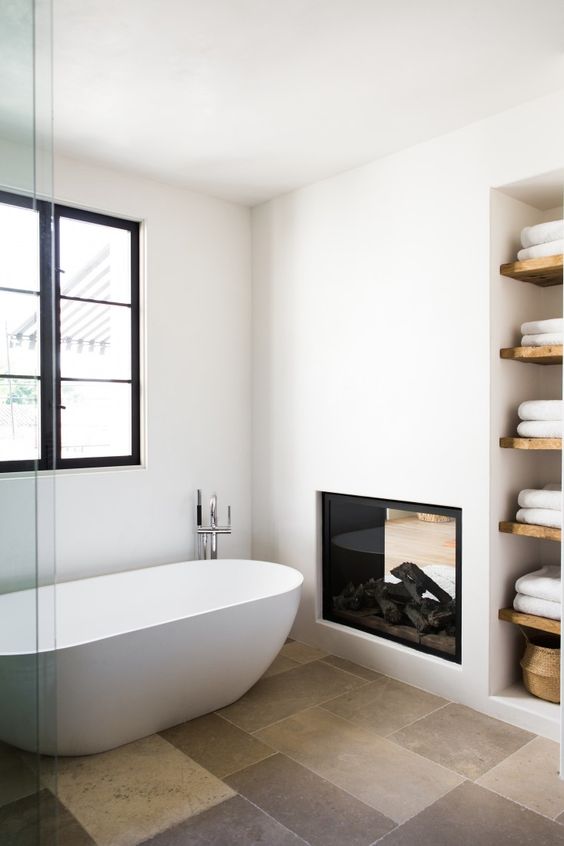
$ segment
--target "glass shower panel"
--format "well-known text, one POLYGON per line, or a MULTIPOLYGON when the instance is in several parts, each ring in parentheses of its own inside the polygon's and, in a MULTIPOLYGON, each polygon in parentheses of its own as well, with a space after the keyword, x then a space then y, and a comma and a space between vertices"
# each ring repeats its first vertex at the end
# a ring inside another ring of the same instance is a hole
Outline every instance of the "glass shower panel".
POLYGON ((54 501, 54 476, 38 477, 42 423, 40 410, 49 408, 42 383, 39 362, 41 311, 51 312, 49 279, 41 278, 38 269, 40 238, 36 205, 40 198, 51 208, 52 183, 51 102, 51 0, 13 0, 0 4, 0 188, 3 203, 0 218, 0 461, 28 461, 26 471, 0 473, 0 844, 57 846, 57 813, 55 759, 39 755, 44 738, 55 734, 54 501))

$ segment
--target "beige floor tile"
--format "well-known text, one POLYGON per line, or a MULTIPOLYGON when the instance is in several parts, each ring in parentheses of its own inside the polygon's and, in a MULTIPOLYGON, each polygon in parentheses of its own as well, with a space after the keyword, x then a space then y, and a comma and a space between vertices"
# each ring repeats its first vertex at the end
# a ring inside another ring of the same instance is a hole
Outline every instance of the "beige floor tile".
POLYGON ((265 678, 282 673, 300 666, 299 663, 288 658, 281 654, 279 654, 267 670, 262 677, 265 678))
POLYGON ((39 789, 39 781, 33 771, 32 767, 28 766, 22 754, 14 748, 4 743, 0 743, 0 807, 34 793, 39 789))
POLYGON ((382 677, 382 674, 354 663, 348 660, 332 655, 328 655, 322 659, 324 663, 328 663, 354 675, 356 675, 368 681, 373 681, 382 677))
POLYGON ((544 738, 538 737, 507 758, 478 780, 478 784, 537 812, 554 819, 564 812, 564 783, 559 777, 559 747, 557 743, 544 738))
POLYGON ((298 641, 294 641, 284 645, 280 653, 280 655, 298 663, 303 664, 323 658, 329 653, 298 641))
POLYGON ((534 735, 458 704, 450 704, 440 710, 393 734, 390 739, 406 748, 426 757, 451 769, 470 779, 477 779, 534 738, 534 735))
POLYGON ((210 714, 166 730, 160 733, 162 737, 202 766, 219 778, 223 777, 264 759, 275 753, 273 750, 252 736, 216 714, 210 714))
POLYGON ((383 677, 363 688, 346 694, 323 705, 322 707, 344 718, 385 736, 405 726, 447 704, 447 700, 387 677, 383 677))
POLYGON ((87 757, 60 759, 57 786, 58 797, 99 846, 132 846, 165 829, 232 796, 232 790, 161 737, 155 735, 109 752, 87 757))
POLYGON ((257 737, 358 798, 396 822, 402 822, 419 812, 460 783, 462 779, 454 773, 409 752, 391 743, 320 708, 312 708, 258 732, 257 737))
POLYGON ((362 802, 296 762, 279 753, 227 778, 227 782, 241 795, 305 840, 311 846, 367 846, 395 827, 394 823, 375 809, 362 802))
POLYGON ((240 796, 236 796, 144 842, 141 846, 310 846, 300 838, 260 809, 240 796))
POLYGON ((377 846, 564 846, 564 829, 554 822, 467 781, 415 817, 383 838, 377 846))
POLYGON ((218 712, 243 730, 252 732, 285 718, 303 709, 331 699, 357 687, 367 684, 365 681, 319 661, 315 661, 278 675, 262 679, 246 694, 238 701, 218 712))

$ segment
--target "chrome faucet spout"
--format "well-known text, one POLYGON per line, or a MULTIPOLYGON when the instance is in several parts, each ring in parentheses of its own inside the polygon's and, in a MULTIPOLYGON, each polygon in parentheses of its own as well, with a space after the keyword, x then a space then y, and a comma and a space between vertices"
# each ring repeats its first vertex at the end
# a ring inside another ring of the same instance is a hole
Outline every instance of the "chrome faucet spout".
POLYGON ((218 524, 217 513, 217 497, 214 493, 210 499, 210 518, 208 526, 203 526, 201 520, 201 491, 198 490, 197 495, 196 546, 196 555, 198 559, 203 560, 207 559, 208 555, 208 547, 210 550, 210 555, 211 559, 217 559, 218 551, 218 535, 227 535, 231 534, 231 507, 228 505, 228 524, 223 526, 218 524))

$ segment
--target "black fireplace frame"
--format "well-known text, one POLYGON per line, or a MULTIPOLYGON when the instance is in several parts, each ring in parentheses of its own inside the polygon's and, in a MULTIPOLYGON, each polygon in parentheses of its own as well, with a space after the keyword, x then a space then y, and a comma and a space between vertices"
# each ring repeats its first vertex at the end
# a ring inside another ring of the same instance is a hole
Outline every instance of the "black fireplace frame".
POLYGON ((323 619, 341 626, 346 629, 356 629, 372 635, 376 638, 381 638, 395 642, 414 650, 435 656, 452 663, 462 664, 462 508, 436 505, 329 492, 322 492, 322 615, 323 619), (417 512, 424 512, 451 517, 455 520, 456 527, 455 566, 456 593, 455 602, 456 613, 455 634, 456 649, 454 654, 448 654, 425 644, 413 642, 384 631, 377 631, 356 621, 344 621, 333 609, 331 582, 331 555, 330 514, 331 504, 337 500, 353 501, 361 505, 378 505, 383 508, 417 512))

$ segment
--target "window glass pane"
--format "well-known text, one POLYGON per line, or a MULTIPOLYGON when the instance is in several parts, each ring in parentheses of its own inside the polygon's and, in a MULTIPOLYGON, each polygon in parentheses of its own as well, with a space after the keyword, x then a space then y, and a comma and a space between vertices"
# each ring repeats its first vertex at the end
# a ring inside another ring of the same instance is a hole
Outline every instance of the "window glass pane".
POLYGON ((39 216, 36 210, 0 203, 0 287, 15 288, 25 290, 39 291, 39 216))
POLYGON ((39 346, 38 342, 39 330, 38 322, 39 312, 39 296, 32 294, 23 294, 0 291, 0 374, 29 375, 38 375, 39 359, 39 346))
POLYGON ((131 379, 131 309, 124 307, 78 302, 70 300, 61 300, 61 377, 119 379, 131 379))
POLYGON ((69 218, 61 217, 59 230, 60 238, 60 267, 64 272, 60 274, 61 293, 70 296, 127 303, 131 303, 131 237, 129 231, 69 218))
POLYGON ((63 459, 109 456, 121 456, 131 454, 131 386, 127 384, 105 383, 63 382, 61 386, 61 402, 64 407, 61 412, 61 455, 63 459))
POLYGON ((35 379, 24 379, 18 380, 7 378, 0 378, 0 461, 35 460, 39 459, 39 408, 38 404, 39 386, 39 381, 35 379))

